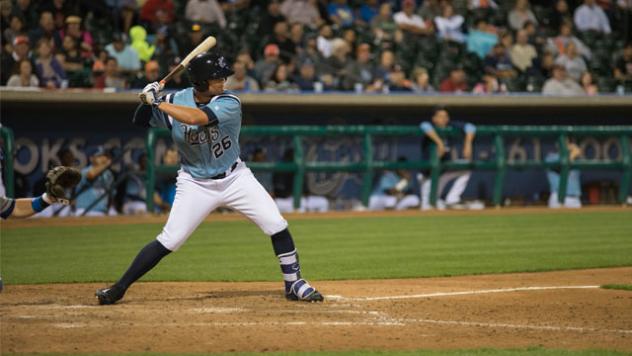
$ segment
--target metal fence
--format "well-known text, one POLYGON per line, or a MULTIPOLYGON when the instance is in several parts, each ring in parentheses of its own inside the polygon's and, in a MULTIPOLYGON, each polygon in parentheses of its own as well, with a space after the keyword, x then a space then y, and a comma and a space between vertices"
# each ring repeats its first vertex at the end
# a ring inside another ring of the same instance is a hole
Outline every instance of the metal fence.
MULTIPOLYGON (((360 126, 244 126, 241 131, 241 137, 270 136, 280 136, 291 137, 294 150, 294 162, 265 163, 251 162, 247 164, 254 171, 281 171, 294 173, 293 199, 295 208, 299 206, 306 172, 358 172, 362 174, 361 200, 367 207, 374 175, 377 170, 411 169, 430 170, 431 180, 431 204, 436 206, 439 176, 442 172, 460 170, 486 170, 495 172, 493 195, 493 205, 501 206, 505 173, 508 169, 527 168, 558 169, 560 173, 558 196, 560 203, 565 199, 568 176, 570 169, 588 170, 593 169, 622 171, 618 201, 624 205, 629 191, 632 174, 632 161, 630 143, 632 132, 632 126, 479 126, 475 135, 491 137, 496 156, 489 160, 474 160, 467 162, 441 162, 436 153, 436 146, 430 144, 430 160, 399 162, 373 160, 373 137, 378 136, 415 136, 420 137, 425 134, 416 126, 360 126), (337 136, 352 136, 363 137, 363 160, 356 162, 313 162, 305 161, 302 141, 304 137, 334 137, 337 136), (560 159, 555 162, 545 162, 537 158, 518 162, 508 161, 505 149, 505 137, 547 137, 556 139, 560 152, 560 159), (567 141, 569 137, 577 138, 584 136, 614 136, 619 140, 621 151, 619 160, 569 160, 567 141)), ((161 137, 170 137, 170 132, 165 129, 149 129, 146 144, 148 155, 147 182, 146 180, 148 211, 152 211, 155 180, 156 174, 176 173, 178 166, 155 165, 155 147, 157 139, 161 137)), ((463 133, 453 129, 439 129, 438 134, 443 137, 461 137, 463 133)))

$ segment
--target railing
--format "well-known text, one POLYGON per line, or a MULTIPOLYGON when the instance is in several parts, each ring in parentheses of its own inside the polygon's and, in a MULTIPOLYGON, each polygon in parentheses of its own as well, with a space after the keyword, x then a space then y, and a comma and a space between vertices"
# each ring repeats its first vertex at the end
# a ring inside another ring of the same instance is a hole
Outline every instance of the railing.
POLYGON ((14 198, 14 169, 13 165, 14 157, 14 137, 13 132, 10 128, 6 127, 0 127, 0 136, 3 142, 3 147, 4 163, 2 167, 4 174, 4 183, 7 197, 14 198))
MULTIPOLYGON (((416 126, 244 126, 241 131, 241 137, 266 136, 291 136, 294 149, 294 163, 248 163, 249 167, 254 170, 295 172, 293 194, 295 208, 300 205, 304 176, 306 172, 361 172, 363 176, 361 196, 363 204, 367 207, 375 170, 414 169, 430 170, 431 182, 430 203, 436 205, 439 176, 442 171, 466 170, 486 170, 495 171, 496 175, 494 183, 493 202, 495 206, 501 206, 504 178, 508 168, 557 168, 560 172, 558 196, 560 203, 565 199, 569 169, 599 169, 618 170, 622 171, 618 200, 622 205, 626 200, 632 178, 632 162, 630 146, 630 136, 632 136, 632 126, 479 126, 476 133, 477 137, 486 136, 492 138, 495 155, 494 160, 475 160, 467 162, 441 162, 436 154, 436 146, 430 144, 430 161, 409 161, 405 162, 377 161, 373 159, 373 136, 421 136, 425 134, 416 126), (302 141, 304 137, 331 137, 334 136, 361 136, 363 141, 363 161, 346 163, 340 162, 305 162, 302 141), (535 159, 516 162, 507 160, 503 139, 508 136, 515 137, 555 137, 560 151, 560 160, 556 162, 547 162, 535 159), (568 157, 568 138, 582 136, 617 136, 621 147, 621 160, 576 160, 571 162, 568 157)), ((159 137, 170 137, 170 132, 165 129, 150 129, 147 138, 148 165, 146 186, 148 211, 152 211, 155 177, 156 173, 174 173, 179 167, 155 165, 154 148, 159 137)), ((445 129, 437 132, 444 137, 458 137, 464 134, 455 130, 445 129)))

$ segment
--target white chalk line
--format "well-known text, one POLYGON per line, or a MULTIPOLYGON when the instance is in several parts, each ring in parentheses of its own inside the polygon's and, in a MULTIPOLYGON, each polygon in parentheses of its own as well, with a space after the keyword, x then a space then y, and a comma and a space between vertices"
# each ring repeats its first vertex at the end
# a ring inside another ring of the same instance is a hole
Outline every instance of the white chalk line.
POLYGON ((338 295, 326 295, 325 298, 334 301, 369 301, 392 300, 412 299, 427 298, 442 297, 485 294, 514 292, 527 291, 555 290, 568 289, 597 289, 601 287, 597 285, 584 285, 582 286, 535 286, 529 287, 507 288, 480 290, 476 290, 453 292, 440 292, 420 294, 387 296, 369 297, 346 297, 338 295))

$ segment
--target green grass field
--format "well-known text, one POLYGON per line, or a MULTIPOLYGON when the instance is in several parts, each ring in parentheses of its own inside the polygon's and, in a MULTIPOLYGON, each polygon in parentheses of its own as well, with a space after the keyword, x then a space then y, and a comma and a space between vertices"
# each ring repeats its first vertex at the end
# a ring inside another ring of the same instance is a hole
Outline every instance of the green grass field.
MULTIPOLYGON (((305 277, 316 280, 422 277, 570 269, 632 265, 632 210, 604 212, 532 213, 521 215, 498 215, 488 214, 461 216, 448 215, 421 217, 362 217, 342 219, 296 219, 290 225, 300 253, 305 277)), ((1 229, 1 257, 2 277, 7 284, 111 281, 117 279, 127 267, 140 248, 153 239, 161 230, 162 224, 141 224, 137 225, 98 225, 86 227, 54 227, 1 229)), ((255 225, 244 221, 206 223, 200 226, 181 250, 169 256, 143 279, 157 281, 276 281, 279 277, 278 267, 268 238, 259 231, 255 225)))

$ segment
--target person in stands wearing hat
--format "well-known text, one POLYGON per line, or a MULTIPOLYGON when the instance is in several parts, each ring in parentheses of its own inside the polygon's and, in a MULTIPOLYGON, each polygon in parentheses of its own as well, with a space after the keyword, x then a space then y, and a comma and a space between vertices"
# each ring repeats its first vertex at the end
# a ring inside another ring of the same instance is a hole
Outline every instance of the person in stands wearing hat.
POLYGON ((120 69, 125 74, 130 74, 134 75, 141 69, 141 64, 136 51, 127 44, 127 36, 122 33, 114 33, 112 43, 108 44, 105 48, 109 56, 116 58, 120 69))
POLYGON ((71 37, 76 43, 81 53, 82 58, 91 58, 93 54, 93 47, 94 43, 93 38, 90 32, 81 29, 82 18, 75 15, 71 15, 66 18, 65 23, 66 24, 65 29, 60 30, 58 34, 60 40, 55 42, 62 43, 67 36, 71 37))
POLYGON ((13 52, 2 52, 1 67, 0 76, 2 85, 6 85, 7 82, 12 74, 18 73, 20 69, 17 64, 25 60, 30 60, 30 51, 29 40, 27 36, 19 35, 14 38, 13 43, 13 52))
POLYGON ((202 26, 198 23, 193 23, 189 29, 188 36, 184 37, 178 45, 180 58, 184 58, 188 54, 204 40, 204 33, 202 30, 202 26))
POLYGON ((281 63, 280 56, 280 52, 279 47, 275 44, 268 44, 264 49, 264 57, 256 62, 254 71, 257 79, 263 85, 269 81, 270 81, 276 70, 277 66, 281 63))

